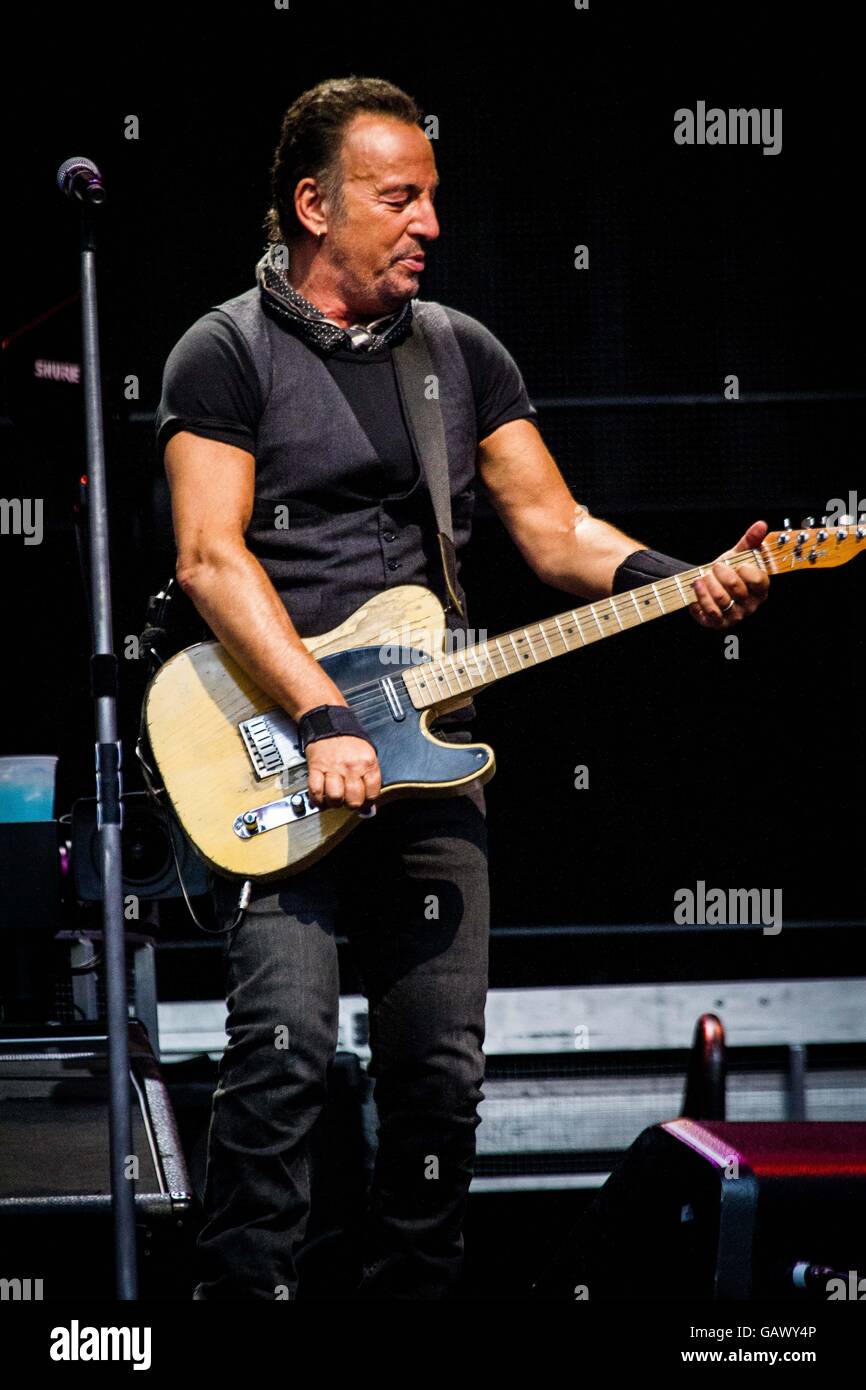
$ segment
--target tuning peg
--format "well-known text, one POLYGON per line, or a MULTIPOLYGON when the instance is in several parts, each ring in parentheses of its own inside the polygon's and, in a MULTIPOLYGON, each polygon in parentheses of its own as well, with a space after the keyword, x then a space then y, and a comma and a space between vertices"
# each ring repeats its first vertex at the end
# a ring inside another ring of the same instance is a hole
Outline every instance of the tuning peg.
POLYGON ((785 531, 789 531, 791 528, 791 523, 790 518, 786 517, 783 521, 782 529, 785 531))
POLYGON ((858 525, 863 526, 866 522, 866 514, 862 514, 858 516, 858 525))
POLYGON ((814 527, 815 523, 815 518, 812 516, 806 516, 801 522, 801 527, 806 528, 810 528, 814 527))

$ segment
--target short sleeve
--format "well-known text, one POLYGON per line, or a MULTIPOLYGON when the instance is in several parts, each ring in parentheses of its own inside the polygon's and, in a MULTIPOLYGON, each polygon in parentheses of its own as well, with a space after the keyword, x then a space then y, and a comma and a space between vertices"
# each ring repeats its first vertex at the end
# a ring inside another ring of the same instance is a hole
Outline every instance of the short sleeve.
POLYGON ((163 375, 162 394, 156 417, 157 446, 161 455, 169 439, 181 429, 255 452, 258 423, 262 410, 261 392, 255 367, 246 344, 230 318, 220 310, 212 310, 195 322, 180 338, 167 358, 163 375))
POLYGON ((477 441, 481 442, 502 425, 514 419, 526 418, 537 426, 537 412, 529 397, 520 371, 511 355, 497 337, 479 321, 459 311, 448 308, 447 312, 465 360, 471 381, 476 409, 477 441))

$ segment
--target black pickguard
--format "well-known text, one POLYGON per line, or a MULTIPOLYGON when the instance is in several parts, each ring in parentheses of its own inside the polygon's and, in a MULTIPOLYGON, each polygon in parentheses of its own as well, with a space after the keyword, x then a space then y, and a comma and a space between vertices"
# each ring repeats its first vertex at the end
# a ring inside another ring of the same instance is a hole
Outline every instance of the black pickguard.
POLYGON ((353 707, 376 747, 382 778, 383 790, 396 784, 407 783, 430 787, 474 778, 490 771, 493 759, 486 747, 470 744, 457 745, 436 741, 421 731, 421 719, 425 712, 413 707, 403 686, 400 673, 429 658, 423 652, 406 648, 408 660, 402 664, 380 661, 381 645, 349 649, 317 658, 353 707), (353 692, 354 687, 380 682, 386 678, 392 679, 404 718, 394 718, 384 694, 376 684, 373 691, 353 692))

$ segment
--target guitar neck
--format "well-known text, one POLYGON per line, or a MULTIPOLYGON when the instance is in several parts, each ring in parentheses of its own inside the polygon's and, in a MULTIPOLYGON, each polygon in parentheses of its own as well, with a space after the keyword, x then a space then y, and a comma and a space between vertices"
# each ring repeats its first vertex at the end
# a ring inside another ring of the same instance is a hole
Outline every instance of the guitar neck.
MULTIPOLYGON (((404 672, 404 680, 414 707, 427 708, 461 695, 469 697, 504 677, 587 646, 615 634, 685 608, 697 600, 692 583, 712 572, 714 562, 556 615, 420 664, 404 672)), ((751 562, 772 573, 777 572, 773 555, 762 548, 742 552, 725 561, 733 567, 751 562)))

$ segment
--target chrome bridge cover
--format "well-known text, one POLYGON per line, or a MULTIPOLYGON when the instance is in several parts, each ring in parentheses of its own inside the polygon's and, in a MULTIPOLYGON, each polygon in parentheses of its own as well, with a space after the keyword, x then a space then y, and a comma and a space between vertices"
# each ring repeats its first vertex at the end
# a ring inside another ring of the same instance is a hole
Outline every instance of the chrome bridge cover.
POLYGON ((257 777, 262 779, 287 769, 305 764, 305 759, 299 749, 296 722, 286 713, 276 709, 241 722, 238 726, 257 777))

